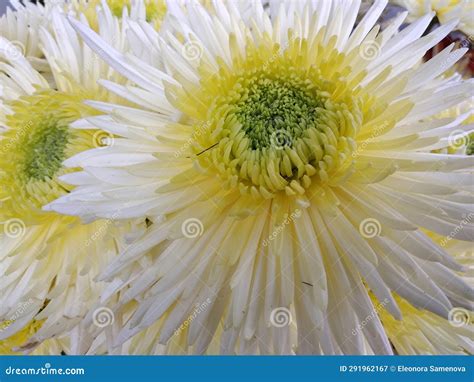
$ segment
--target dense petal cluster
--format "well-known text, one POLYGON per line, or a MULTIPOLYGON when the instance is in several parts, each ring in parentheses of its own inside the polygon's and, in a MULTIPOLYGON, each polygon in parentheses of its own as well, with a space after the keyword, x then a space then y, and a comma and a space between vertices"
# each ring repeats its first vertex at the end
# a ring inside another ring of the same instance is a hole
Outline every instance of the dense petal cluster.
POLYGON ((452 20, 459 20, 458 24, 458 28, 465 33, 472 39, 474 36, 474 3, 469 0, 391 0, 396 4, 403 6, 408 10, 410 19, 413 20, 431 11, 435 11, 437 17, 441 23, 446 23, 452 20))

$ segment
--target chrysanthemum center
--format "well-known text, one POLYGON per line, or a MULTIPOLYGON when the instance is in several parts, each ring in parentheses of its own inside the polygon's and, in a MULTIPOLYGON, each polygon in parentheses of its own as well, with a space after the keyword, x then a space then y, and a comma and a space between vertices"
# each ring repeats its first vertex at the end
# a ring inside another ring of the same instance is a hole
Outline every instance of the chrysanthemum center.
POLYGON ((316 182, 328 182, 331 175, 348 165, 354 144, 353 138, 357 127, 360 122, 360 111, 352 98, 332 99, 324 84, 317 77, 318 73, 315 69, 313 73, 289 73, 278 73, 266 71, 255 71, 247 76, 236 76, 233 84, 224 94, 214 97, 208 114, 213 116, 209 133, 198 137, 195 152, 202 167, 214 167, 226 179, 230 188, 238 187, 241 193, 270 198, 282 191, 289 195, 304 194, 306 189, 316 182))
MULTIPOLYGON (((186 142, 191 142, 189 153, 184 149, 178 151, 175 155, 187 156, 196 162, 196 168, 213 176, 218 175, 226 189, 237 190, 243 195, 258 199, 275 197, 281 193, 291 196, 303 195, 307 192, 314 193, 322 185, 342 181, 350 175, 355 147, 355 139, 363 119, 363 102, 359 93, 348 80, 349 72, 333 71, 332 66, 311 64, 312 60, 307 45, 295 40, 283 52, 280 46, 263 43, 257 46, 248 45, 243 58, 236 44, 232 66, 221 63, 218 71, 203 64, 200 70, 203 76, 199 84, 191 85, 183 91, 177 88, 170 89, 176 93, 176 103, 185 116, 182 122, 192 126, 192 134, 186 142)), ((334 53, 338 61, 344 58, 334 53)))
POLYGON ((35 130, 30 134, 25 136, 24 143, 21 148, 24 156, 23 173, 27 179, 42 180, 53 177, 60 168, 62 162, 65 158, 65 151, 69 138, 69 134, 67 124, 52 115, 45 115, 37 124, 35 130))
POLYGON ((258 79, 244 95, 242 101, 237 104, 236 114, 246 135, 249 139, 251 148, 258 149, 268 147, 280 143, 280 146, 292 146, 292 142, 301 137, 305 129, 316 124, 316 108, 321 105, 317 98, 308 92, 290 83, 278 80, 274 81, 267 79, 258 79))
POLYGON ((94 147, 94 140, 92 131, 86 130, 73 130, 69 128, 69 124, 80 117, 84 113, 89 113, 90 108, 83 104, 84 95, 68 95, 50 90, 45 90, 29 96, 25 96, 13 102, 8 105, 12 112, 7 116, 6 124, 9 128, 2 135, 0 142, 0 198, 2 202, 0 210, 0 221, 18 217, 26 223, 36 224, 49 217, 48 213, 41 210, 43 206, 67 192, 69 187, 60 181, 59 177, 72 170, 64 168, 62 164, 65 159, 81 151, 94 147))

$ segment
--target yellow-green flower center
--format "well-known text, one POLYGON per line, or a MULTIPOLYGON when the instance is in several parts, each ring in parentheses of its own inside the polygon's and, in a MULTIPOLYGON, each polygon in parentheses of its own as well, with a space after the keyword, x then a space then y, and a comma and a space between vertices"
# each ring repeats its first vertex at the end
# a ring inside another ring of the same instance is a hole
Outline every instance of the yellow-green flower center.
POLYGON ((218 78, 213 78, 208 84, 221 90, 211 100, 207 111, 209 127, 207 133, 196 137, 194 152, 202 168, 215 168, 230 188, 238 187, 241 193, 270 198, 280 191, 289 195, 304 194, 311 184, 329 181, 330 175, 350 165, 351 154, 355 146, 354 140, 357 129, 361 121, 361 113, 357 102, 351 95, 344 97, 330 97, 334 87, 329 81, 321 81, 319 71, 314 67, 305 72, 281 70, 275 67, 257 70, 247 73, 236 73, 232 79, 225 78, 221 85, 218 78))
MULTIPOLYGON (((247 38, 244 52, 235 37, 231 36, 229 44, 231 61, 216 59, 218 68, 202 59, 198 68, 199 82, 184 82, 181 87, 167 84, 168 99, 182 112, 182 119, 173 127, 174 131, 183 131, 183 138, 173 156, 189 158, 194 162, 193 171, 220 178, 224 189, 255 200, 274 198, 281 194, 304 199, 306 194, 326 193, 327 187, 344 183, 357 168, 357 140, 368 138, 379 125, 377 117, 384 113, 387 104, 366 91, 360 84, 366 73, 354 74, 350 65, 357 53, 356 49, 345 56, 335 48, 336 37, 324 42, 322 30, 310 41, 292 37, 289 30, 288 45, 283 47, 272 41, 270 36, 264 34, 255 41, 247 38), (360 136, 363 126, 366 132, 360 136)), ((384 127, 388 130, 395 122, 392 117, 386 117, 384 127)), ((373 83, 389 75, 390 70, 385 70, 373 83)), ((177 176, 171 183, 184 182, 184 177, 177 176)), ((399 104, 404 113, 409 105, 399 104)))
POLYGON ((24 176, 26 181, 33 180, 44 180, 53 178, 56 173, 61 168, 61 164, 65 157, 65 151, 70 135, 66 121, 59 119, 52 114, 50 115, 45 114, 37 123, 33 132, 24 136, 19 147, 22 152, 23 166, 22 172, 18 175, 24 176))
POLYGON ((249 138, 250 147, 254 150, 269 147, 273 145, 292 147, 295 140, 301 137, 306 130, 313 127, 317 127, 317 108, 323 107, 322 98, 309 86, 278 80, 273 81, 267 78, 257 77, 252 79, 242 91, 242 99, 236 106, 235 112, 245 134, 249 138))
POLYGON ((85 113, 96 113, 82 103, 85 95, 68 95, 52 90, 44 90, 29 96, 25 96, 13 102, 9 105, 13 112, 7 118, 8 130, 2 134, 0 142, 0 181, 2 185, 0 192, 0 199, 2 203, 0 210, 0 221, 15 218, 21 219, 26 223, 36 224, 49 217, 50 213, 42 211, 43 206, 69 191, 68 186, 62 183, 58 178, 71 170, 63 167, 62 162, 67 158, 82 151, 94 147, 93 132, 86 130, 73 130, 69 128, 69 124, 80 117, 85 113))

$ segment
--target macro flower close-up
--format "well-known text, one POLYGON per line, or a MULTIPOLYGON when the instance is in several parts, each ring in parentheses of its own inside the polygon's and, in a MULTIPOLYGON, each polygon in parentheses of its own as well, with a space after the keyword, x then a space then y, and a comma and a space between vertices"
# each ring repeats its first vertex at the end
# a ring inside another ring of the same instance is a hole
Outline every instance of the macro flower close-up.
POLYGON ((33 4, 14 0, 0 20, 0 352, 7 354, 139 355, 473 355, 474 290, 474 155, 474 87, 472 57, 474 5, 473 1, 303 0, 47 0, 33 4))

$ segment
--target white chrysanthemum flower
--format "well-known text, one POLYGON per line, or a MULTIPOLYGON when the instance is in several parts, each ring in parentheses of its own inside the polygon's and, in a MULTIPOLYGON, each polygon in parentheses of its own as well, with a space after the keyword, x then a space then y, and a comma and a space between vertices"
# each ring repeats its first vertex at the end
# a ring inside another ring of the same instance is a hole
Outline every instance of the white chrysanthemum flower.
POLYGON ((392 0, 392 2, 401 6, 408 10, 409 14, 409 20, 413 21, 413 20, 422 16, 432 11, 436 12, 436 16, 442 24, 448 23, 454 20, 460 20, 456 28, 462 31, 472 38, 474 38, 474 2, 471 0, 392 0))
POLYGON ((44 75, 50 71, 48 61, 44 59, 44 53, 40 44, 39 30, 46 27, 51 33, 51 12, 54 7, 58 7, 65 11, 76 15, 83 14, 93 30, 97 31, 99 26, 98 13, 105 3, 113 15, 120 19, 124 14, 126 18, 138 21, 147 21, 158 30, 166 14, 166 5, 164 0, 147 0, 143 3, 131 0, 45 0, 44 4, 23 3, 18 0, 11 0, 6 12, 0 19, 0 36, 4 37, 11 42, 4 48, 9 56, 16 55, 20 52, 24 54, 33 66, 44 75))
POLYGON ((0 36, 10 40, 8 44, 4 45, 3 49, 6 56, 15 58, 19 54, 24 54, 34 68, 43 73, 49 72, 49 67, 47 62, 44 57, 40 44, 40 40, 38 31, 43 27, 49 28, 50 22, 50 17, 52 9, 57 5, 63 7, 67 0, 46 0, 45 5, 26 2, 20 2, 20 0, 11 0, 10 5, 7 9, 4 15, 0 17, 0 36))
POLYGON ((474 133, 466 130, 474 126, 474 97, 471 97, 471 99, 452 108, 445 110, 435 117, 440 120, 455 117, 459 118, 463 120, 462 125, 468 128, 458 129, 451 133, 448 139, 450 144, 449 147, 442 148, 440 152, 463 154, 472 155, 472 137, 474 137, 474 133))
MULTIPOLYGON (((384 309, 380 309, 379 314, 387 334, 397 353, 402 355, 421 354, 474 354, 474 326, 474 314, 467 309, 460 307, 454 307, 450 311, 446 320, 428 311, 417 309, 397 295, 396 300, 400 307, 403 315, 403 321, 397 321, 384 309)), ((456 261, 464 266, 466 270, 463 277, 463 283, 452 280, 458 290, 464 290, 466 284, 474 287, 474 278, 473 247, 471 243, 463 242, 447 237, 429 233, 430 237, 450 254, 456 261)), ((465 220, 474 220, 474 214, 466 216, 465 220)))
POLYGON ((400 14, 381 32, 375 24, 387 2, 379 0, 353 29, 360 1, 332 1, 284 2, 271 18, 259 2, 252 2, 254 16, 247 21, 236 6, 215 1, 213 13, 194 1, 181 10, 169 6, 170 33, 160 34, 147 29, 149 50, 159 52, 160 60, 155 66, 110 47, 92 31, 71 19, 89 45, 119 72, 137 85, 124 86, 104 79, 102 86, 136 104, 128 107, 110 103, 88 102, 106 114, 76 121, 75 128, 91 124, 119 137, 107 152, 96 149, 78 154, 65 162, 66 167, 84 169, 67 177, 78 188, 49 205, 48 210, 73 215, 127 218, 146 216, 152 223, 146 234, 113 260, 101 277, 114 282, 107 292, 116 317, 111 352, 147 328, 149 350, 163 343, 165 353, 178 349, 202 353, 216 344, 222 353, 258 353, 391 354, 392 348, 376 309, 380 303, 398 321, 404 317, 394 293, 415 308, 426 310, 446 321, 453 307, 472 309, 472 290, 459 276, 465 270, 419 228, 467 241, 473 240, 473 221, 462 224, 464 215, 472 211, 472 157, 431 153, 448 146, 450 134, 455 130, 470 131, 471 127, 461 123, 468 116, 431 120, 433 116, 466 100, 474 85, 457 77, 445 78, 441 75, 467 51, 449 46, 430 61, 418 65, 425 52, 445 37, 455 26, 455 20, 422 37, 434 14, 427 14, 399 32, 407 13, 400 14), (369 292, 379 303, 373 304, 369 292))
POLYGON ((473 314, 466 309, 462 308, 453 308, 450 312, 447 320, 426 310, 418 309, 409 304, 406 300, 396 297, 396 301, 400 308, 403 315, 403 321, 396 321, 383 307, 378 313, 383 324, 387 334, 397 353, 401 355, 428 354, 437 355, 442 354, 446 355, 457 354, 472 354, 474 351, 474 345, 472 339, 474 335, 472 324, 474 321, 468 317, 473 314))
MULTIPOLYGON (((454 308, 449 312, 447 320, 424 309, 417 309, 399 296, 394 296, 402 314, 404 320, 397 320, 385 309, 386 301, 379 302, 372 293, 371 298, 375 311, 352 329, 352 334, 356 335, 359 331, 363 331, 370 321, 380 318, 390 343, 396 354, 404 355, 423 354, 472 354, 474 350, 474 344, 472 340, 474 333, 473 323, 474 315, 465 308, 454 308)), ((187 318, 175 332, 173 337, 166 346, 159 343, 160 333, 162 322, 158 321, 129 340, 120 349, 120 353, 136 355, 145 354, 186 354, 188 350, 184 336, 180 336, 181 331, 185 330, 202 310, 206 308, 206 302, 196 307, 194 313, 187 318)), ((470 285, 474 285, 474 278, 473 249, 470 243, 462 242, 437 235, 430 234, 433 239, 449 252, 458 262, 466 267, 467 271, 463 280, 470 285)), ((207 350, 207 354, 219 354, 221 350, 219 340, 223 329, 219 327, 207 350)), ((91 352, 105 353, 108 349, 103 345, 105 337, 99 337, 96 342, 95 347, 91 348, 91 352)), ((457 284, 457 288, 465 288, 465 283, 457 284)))
MULTIPOLYGON (((46 27, 38 31, 54 80, 54 88, 34 69, 23 55, 9 56, 3 50, 10 42, 0 36, 0 52, 2 63, 0 67, 0 184, 0 272, 2 276, 0 284, 0 339, 5 347, 17 333, 34 333, 22 347, 31 350, 44 340, 63 333, 78 324, 101 294, 106 283, 94 280, 98 273, 120 250, 128 236, 142 227, 127 222, 117 225, 112 218, 83 225, 78 218, 62 216, 56 213, 43 211, 42 206, 71 191, 72 187, 66 184, 70 170, 62 166, 62 161, 68 157, 94 147, 107 151, 114 137, 109 133, 87 129, 74 131, 68 127, 69 123, 79 118, 99 114, 83 102, 88 99, 126 103, 97 85, 97 79, 105 77, 123 84, 124 79, 107 65, 80 40, 60 9, 56 8, 51 14, 51 32, 46 27)), ((125 31, 107 8, 98 12, 101 36, 118 48, 123 48, 125 31)))

